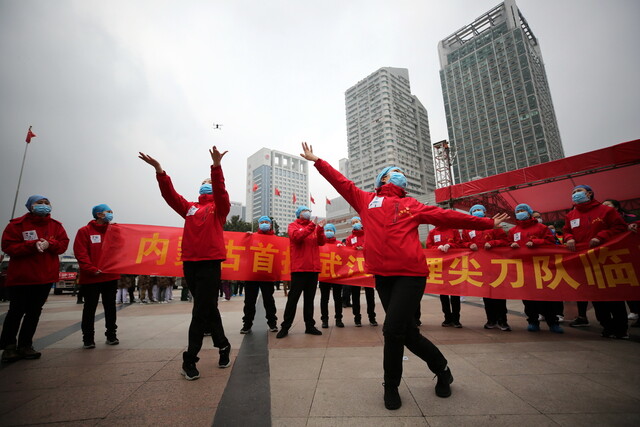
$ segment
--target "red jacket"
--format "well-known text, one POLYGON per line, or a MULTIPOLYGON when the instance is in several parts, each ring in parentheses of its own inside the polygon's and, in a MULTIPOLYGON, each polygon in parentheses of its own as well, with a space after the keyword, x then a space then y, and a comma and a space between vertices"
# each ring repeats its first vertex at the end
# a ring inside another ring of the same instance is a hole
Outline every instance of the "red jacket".
MULTIPOLYGON (((120 278, 120 274, 112 274, 102 273, 98 274, 99 270, 97 266, 102 256, 102 248, 106 232, 108 231, 109 223, 99 224, 96 220, 92 220, 85 226, 79 229, 76 235, 73 246, 74 254, 80 266, 79 284, 83 285, 117 280, 120 278)), ((118 256, 117 252, 112 254, 104 254, 107 256, 118 256)))
POLYGON ((3 232, 1 245, 4 252, 10 256, 5 286, 41 284, 53 283, 58 281, 60 268, 59 255, 65 252, 69 244, 69 240, 62 224, 48 215, 43 217, 28 213, 21 217, 12 219, 3 232), (37 250, 36 243, 41 237, 49 241, 49 246, 42 254, 37 250))
POLYGON ((493 247, 507 246, 508 242, 508 237, 506 233, 503 229, 499 228, 498 229, 486 230, 463 230, 462 235, 463 243, 463 247, 468 248, 473 244, 477 245, 479 249, 483 249, 485 244, 488 243, 493 247))
POLYGON ((297 218, 288 228, 288 233, 290 242, 291 272, 320 272, 321 268, 319 252, 319 246, 325 245, 326 239, 323 228, 317 226, 311 221, 297 218))
POLYGON ((336 239, 335 237, 331 238, 330 239, 325 237, 325 245, 340 246, 341 246, 341 242, 336 239))
POLYGON ((374 193, 361 190, 326 162, 320 159, 314 163, 317 169, 358 213, 367 232, 367 243, 364 248, 365 268, 367 273, 384 276, 428 276, 428 270, 425 254, 419 239, 418 225, 428 223, 449 228, 471 228, 486 229, 493 228, 495 222, 488 218, 479 218, 454 211, 426 205, 410 197, 406 197, 406 192, 401 188, 393 184, 385 184, 374 193))
POLYGON ((509 243, 517 243, 523 248, 529 241, 533 242, 534 247, 542 245, 555 245, 555 237, 549 228, 545 225, 537 221, 537 219, 530 218, 522 221, 516 221, 516 225, 508 231, 509 243))
POLYGON ((353 230, 351 235, 347 236, 346 243, 347 247, 357 247, 361 246, 364 247, 365 243, 365 234, 363 229, 359 230, 353 230))
POLYGON ((587 243, 593 238, 597 238, 602 243, 627 230, 627 226, 622 218, 614 208, 606 206, 595 200, 579 204, 575 204, 573 209, 567 213, 563 230, 565 243, 570 240, 575 240, 576 244, 587 243))
POLYGON ((458 229, 452 229, 436 227, 429 232, 426 242, 426 249, 436 249, 442 245, 449 244, 451 248, 462 248, 462 239, 460 233, 458 229))
POLYGON ((211 177, 213 194, 204 194, 199 196, 198 202, 189 202, 176 192, 169 177, 166 172, 156 175, 162 195, 166 202, 181 216, 185 219, 181 249, 182 249, 182 261, 221 260, 226 260, 226 252, 223 233, 223 227, 226 222, 226 218, 230 210, 229 196, 225 188, 223 172, 220 166, 211 166, 211 177))

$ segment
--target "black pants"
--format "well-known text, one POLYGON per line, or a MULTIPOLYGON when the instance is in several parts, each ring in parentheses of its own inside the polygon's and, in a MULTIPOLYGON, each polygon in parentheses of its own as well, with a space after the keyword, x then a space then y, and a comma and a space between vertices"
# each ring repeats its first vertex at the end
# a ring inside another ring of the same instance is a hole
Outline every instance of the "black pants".
POLYGON ((116 320, 116 304, 115 302, 117 290, 117 279, 111 281, 101 282, 81 285, 84 301, 81 326, 83 335, 83 342, 93 342, 95 333, 95 315, 100 295, 102 298, 102 302, 105 318, 105 325, 106 329, 105 336, 108 338, 115 338, 117 329, 116 320))
POLYGON ((256 312, 256 304, 259 292, 261 292, 266 315, 267 323, 270 328, 277 326, 277 321, 275 301, 273 296, 274 294, 274 282, 269 282, 247 281, 245 284, 245 295, 243 313, 244 311, 243 321, 243 325, 246 329, 252 327, 256 312))
POLYGON ((343 307, 350 307, 351 305, 351 286, 347 285, 343 285, 342 292, 342 299, 343 307))
POLYGON ((381 302, 386 314, 383 327, 384 343, 383 360, 384 372, 384 381, 387 386, 397 387, 400 383, 403 369, 403 358, 405 345, 413 353, 426 362, 430 370, 435 373, 441 373, 447 366, 447 360, 435 345, 421 334, 416 324, 414 315, 423 295, 426 283, 426 277, 395 276, 375 276, 376 287, 381 302))
POLYGON ((304 321, 306 328, 310 328, 315 325, 314 314, 314 300, 317 288, 318 272, 291 272, 291 282, 282 322, 281 327, 287 330, 291 328, 296 312, 297 305, 301 295, 304 294, 303 315, 304 321))
POLYGON ((321 296, 320 302, 321 314, 321 318, 322 322, 328 322, 328 307, 330 294, 333 293, 334 309, 335 314, 334 317, 337 320, 342 320, 343 315, 342 314, 343 310, 342 303, 342 290, 343 286, 339 284, 320 282, 319 285, 321 296))
POLYGON ((5 288, 8 294, 10 301, 9 309, 4 320, 2 332, 0 336, 0 349, 4 349, 7 345, 17 345, 19 347, 31 347, 33 343, 33 337, 37 328, 42 309, 48 297, 52 283, 42 284, 10 286, 5 288))
POLYGON ((587 318, 588 301, 578 301, 577 303, 578 313, 578 317, 587 318))
POLYGON ((614 334, 619 336, 627 334, 628 328, 628 322, 625 302, 621 301, 592 301, 596 317, 597 319, 606 332, 614 334))
POLYGON ((183 360, 187 362, 195 362, 203 343, 204 333, 210 331, 214 347, 221 349, 230 344, 225 334, 218 306, 218 297, 221 281, 221 260, 205 260, 203 261, 184 261, 183 270, 188 287, 193 297, 193 305, 191 322, 189 327, 187 352, 183 356, 183 360))
POLYGON ((507 311, 506 300, 504 299, 483 298, 486 316, 489 323, 507 323, 507 311))
POLYGON ((460 318, 460 309, 461 305, 460 300, 460 296, 440 295, 440 300, 445 322, 459 322, 460 318))
MULTIPOLYGON (((356 286, 351 286, 352 306, 354 317, 354 321, 357 323, 361 322, 361 310, 360 299, 361 287, 356 286)), ((364 288, 367 307, 367 314, 370 322, 376 321, 375 304, 375 292, 374 288, 368 287, 363 287, 364 288)))
POLYGON ((527 322, 530 324, 539 325, 538 315, 541 315, 545 317, 546 323, 550 326, 559 324, 557 317, 557 308, 555 302, 547 301, 523 300, 525 314, 527 315, 527 322))

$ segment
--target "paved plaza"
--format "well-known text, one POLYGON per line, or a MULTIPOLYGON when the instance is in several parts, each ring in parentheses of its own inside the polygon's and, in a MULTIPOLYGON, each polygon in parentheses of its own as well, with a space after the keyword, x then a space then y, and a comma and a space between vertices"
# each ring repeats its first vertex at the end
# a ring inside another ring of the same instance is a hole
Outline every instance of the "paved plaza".
MULTIPOLYGON (((179 291, 173 292, 177 298, 167 304, 126 304, 118 306, 118 346, 107 346, 100 337, 105 326, 100 305, 96 323, 96 349, 83 350, 80 326, 82 308, 71 295, 51 295, 44 309, 33 346, 44 354, 40 360, 23 360, 0 367, 0 425, 145 426, 368 426, 640 426, 640 329, 632 328, 629 342, 602 338, 592 310, 588 311, 592 326, 575 330, 564 323, 565 335, 551 334, 543 325, 541 333, 528 333, 521 301, 509 301, 511 332, 482 329, 485 319, 481 298, 466 298, 462 305, 461 329, 443 328, 439 298, 427 295, 422 300, 422 333, 436 343, 447 358, 454 377, 451 398, 443 399, 434 396, 435 381, 424 363, 407 351, 403 379, 399 390, 404 405, 398 411, 385 410, 382 397, 382 325, 384 315, 379 301, 377 307, 379 327, 355 327, 350 309, 345 309, 345 328, 322 329, 323 336, 304 335, 301 302, 294 325, 285 339, 275 339, 275 333, 268 332, 263 309, 259 309, 251 334, 241 336, 243 296, 219 303, 224 325, 232 346, 232 367, 223 370, 217 367, 218 354, 207 337, 198 363, 201 379, 186 382, 180 372, 192 304, 179 301, 179 291)), ((275 294, 280 319, 287 299, 281 289, 275 294)), ((575 318, 576 304, 565 304, 566 319, 575 318)), ((9 303, 0 303, 0 320, 4 319, 9 303)), ((316 317, 319 321, 319 291, 316 297, 316 317)))

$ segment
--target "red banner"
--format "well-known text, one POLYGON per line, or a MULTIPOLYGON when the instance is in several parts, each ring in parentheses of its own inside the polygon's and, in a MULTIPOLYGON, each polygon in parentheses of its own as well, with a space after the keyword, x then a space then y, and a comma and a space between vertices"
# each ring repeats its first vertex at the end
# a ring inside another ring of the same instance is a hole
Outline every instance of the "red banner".
MULTIPOLYGON (((583 300, 640 300, 640 235, 625 233, 597 248, 571 253, 563 247, 527 248, 495 248, 489 251, 482 250, 475 252, 464 249, 453 249, 445 254, 437 250, 424 250, 431 270, 426 289, 428 293, 498 298, 570 301, 583 300)), ((106 272, 169 276, 182 276, 181 248, 182 228, 123 224, 113 224, 105 237, 103 252, 104 256, 100 263, 100 269, 106 272)), ((289 242, 287 238, 262 235, 255 233, 224 232, 227 258, 222 264, 222 278, 228 280, 259 281, 290 280, 289 261, 289 242)), ((373 277, 364 273, 364 258, 362 252, 346 247, 324 246, 320 250, 321 266, 320 281, 339 283, 361 286, 373 286, 373 277)))

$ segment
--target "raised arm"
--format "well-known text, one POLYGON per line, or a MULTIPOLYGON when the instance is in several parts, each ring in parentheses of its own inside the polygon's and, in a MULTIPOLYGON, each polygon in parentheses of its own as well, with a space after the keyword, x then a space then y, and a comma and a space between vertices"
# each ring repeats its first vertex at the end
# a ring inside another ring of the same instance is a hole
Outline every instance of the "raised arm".
POLYGON ((211 175, 213 194, 217 212, 216 215, 224 221, 226 221, 226 218, 230 210, 230 199, 225 184, 224 175, 221 166, 222 159, 229 151, 220 152, 215 145, 209 150, 212 160, 211 175))
POLYGON ((139 152, 139 158, 150 165, 154 167, 162 196, 172 209, 173 209, 184 218, 191 204, 179 194, 175 190, 169 177, 163 169, 158 161, 149 155, 139 152))

